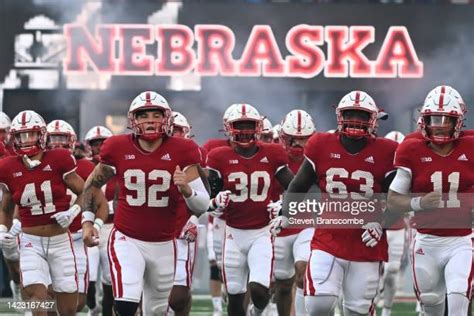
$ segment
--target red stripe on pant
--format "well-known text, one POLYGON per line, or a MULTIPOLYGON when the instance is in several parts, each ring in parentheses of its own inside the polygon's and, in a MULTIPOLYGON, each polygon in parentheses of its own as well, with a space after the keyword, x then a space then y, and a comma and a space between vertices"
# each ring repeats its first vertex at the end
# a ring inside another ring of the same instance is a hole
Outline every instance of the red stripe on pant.
POLYGON ((119 298, 123 297, 123 291, 121 267, 116 253, 114 247, 115 241, 115 237, 117 230, 114 229, 111 240, 110 241, 110 250, 111 258, 113 266, 117 272, 117 290, 115 291, 117 295, 116 297, 119 298))
POLYGON ((83 245, 84 246, 84 250, 86 257, 86 272, 84 278, 85 290, 85 294, 87 294, 89 285, 89 267, 88 252, 87 247, 84 243, 83 245))
MULTIPOLYGON (((474 275, 474 258, 473 256, 471 263, 471 268, 468 280, 466 295, 468 299, 471 299, 472 293, 472 282, 474 275)), ((472 245, 473 250, 474 248, 474 240, 471 240, 473 244, 472 245)))
POLYGON ((273 276, 274 270, 274 262, 275 258, 274 253, 274 246, 275 236, 274 238, 271 234, 270 236, 272 248, 272 257, 271 261, 270 278, 270 283, 273 281, 271 281, 273 276))
POLYGON ((305 277, 304 282, 304 294, 305 296, 309 295, 310 296, 314 296, 315 294, 315 290, 311 274, 311 262, 312 252, 311 252, 306 269, 305 277), (309 288, 309 293, 307 292, 307 288, 309 288))
POLYGON ((112 288, 114 297, 117 297, 116 292, 115 290, 117 286, 116 283, 112 263, 110 251, 110 247, 111 241, 112 236, 115 229, 113 228, 110 233, 108 238, 107 249, 108 258, 109 264, 109 269, 111 277, 112 285, 113 285, 112 288))
POLYGON ((78 291, 78 278, 77 263, 75 254, 74 249, 72 242, 71 234, 68 230, 68 236, 72 253, 73 254, 75 270, 75 277, 76 287, 78 291))
POLYGON ((185 265, 186 275, 186 287, 190 288, 190 268, 189 270, 190 264, 190 243, 187 241, 185 241, 187 245, 186 244, 187 252, 187 257, 185 265))
POLYGON ((418 301, 422 304, 420 297, 419 287, 417 282, 415 270, 415 258, 416 252, 415 254, 416 245, 416 241, 414 238, 413 242, 412 253, 412 271, 414 282, 415 295, 416 295, 418 301))
POLYGON ((228 293, 227 283, 225 269, 225 253, 226 237, 226 228, 224 228, 224 240, 222 252, 222 276, 225 288, 227 293, 228 293))

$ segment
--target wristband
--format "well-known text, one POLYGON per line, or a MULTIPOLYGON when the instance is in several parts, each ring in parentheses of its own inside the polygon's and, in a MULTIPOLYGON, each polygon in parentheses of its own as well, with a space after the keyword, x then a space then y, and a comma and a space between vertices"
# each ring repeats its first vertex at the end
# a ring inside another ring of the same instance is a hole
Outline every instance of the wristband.
POLYGON ((410 206, 412 210, 416 212, 418 211, 422 211, 424 209, 421 206, 421 201, 422 197, 420 195, 419 197, 415 197, 410 200, 410 206))
POLYGON ((95 218, 95 214, 94 213, 89 211, 84 211, 86 212, 82 212, 82 217, 81 224, 84 224, 86 222, 90 222, 94 223, 95 218))
POLYGON ((102 219, 98 218, 97 217, 94 221, 94 228, 96 228, 98 232, 99 230, 100 232, 100 230, 102 227, 104 223, 102 219))

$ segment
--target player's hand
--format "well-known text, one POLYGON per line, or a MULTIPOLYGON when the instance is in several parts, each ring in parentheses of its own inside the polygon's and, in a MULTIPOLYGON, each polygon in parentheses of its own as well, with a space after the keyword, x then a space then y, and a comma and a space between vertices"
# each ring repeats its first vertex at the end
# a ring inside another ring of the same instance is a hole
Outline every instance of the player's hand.
POLYGON ((437 191, 432 192, 428 193, 421 198, 420 204, 422 209, 425 210, 436 209, 438 208, 442 198, 442 194, 437 191))
POLYGON ((188 184, 187 181, 187 177, 185 172, 181 170, 179 165, 177 165, 175 171, 173 175, 173 180, 174 184, 178 187, 179 193, 180 191, 183 195, 183 196, 187 197, 191 196, 192 192, 192 190, 188 184))
POLYGON ((280 200, 278 200, 274 202, 272 200, 267 206, 267 211, 269 212, 270 218, 271 219, 275 218, 281 214, 282 206, 282 201, 280 200))
POLYGON ((370 222, 365 225, 361 227, 365 230, 361 237, 362 237, 362 242, 368 247, 375 247, 378 243, 382 237, 383 231, 381 224, 377 222, 370 222))
POLYGON ((8 232, 7 231, 7 227, 4 225, 0 225, 0 247, 3 248, 11 248, 14 243, 16 247, 16 238, 13 236, 8 232))
POLYGON ((10 234, 15 237, 19 235, 20 234, 22 230, 21 223, 17 218, 13 219, 13 223, 11 227, 10 226, 9 234, 10 234))
POLYGON ((79 214, 80 210, 81 210, 79 206, 75 204, 72 207, 65 211, 56 213, 51 216, 51 218, 54 218, 60 226, 64 228, 68 228, 73 221, 75 217, 79 214))
POLYGON ((88 221, 89 222, 84 222, 82 225, 83 238, 84 244, 88 247, 93 247, 98 245, 99 243, 99 236, 98 231, 94 228, 93 223, 88 221))
POLYGON ((218 218, 222 216, 224 212, 224 209, 229 205, 231 192, 230 190, 226 190, 218 193, 215 198, 211 199, 210 203, 211 215, 216 218, 218 218))
POLYGON ((280 233, 282 229, 288 226, 288 218, 284 216, 277 216, 270 221, 270 233, 275 237, 280 233))
POLYGON ((193 242, 196 241, 198 232, 198 220, 196 216, 191 216, 188 221, 183 228, 179 237, 179 239, 184 239, 189 242, 193 242))

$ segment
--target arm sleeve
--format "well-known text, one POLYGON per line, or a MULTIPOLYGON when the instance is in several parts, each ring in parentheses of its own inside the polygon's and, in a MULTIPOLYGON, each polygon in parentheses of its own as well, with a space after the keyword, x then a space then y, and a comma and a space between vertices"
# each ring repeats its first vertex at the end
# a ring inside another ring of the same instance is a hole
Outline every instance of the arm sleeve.
POLYGON ((194 214, 199 215, 207 211, 209 207, 210 199, 209 194, 206 189, 200 177, 199 177, 194 180, 188 183, 192 190, 191 196, 185 199, 186 204, 193 213, 194 214))
POLYGON ((206 168, 212 170, 216 172, 220 179, 221 178, 222 178, 221 174, 219 170, 220 169, 219 165, 219 161, 218 157, 217 152, 216 150, 211 150, 207 156, 206 163, 206 168))
POLYGON ((390 186, 390 190, 405 195, 409 193, 411 188, 411 182, 412 178, 411 173, 406 170, 407 169, 399 168, 390 186))
POLYGON ((104 141, 100 151, 100 156, 99 161, 104 164, 115 168, 116 167, 116 163, 114 159, 115 154, 114 156, 113 136, 104 141))

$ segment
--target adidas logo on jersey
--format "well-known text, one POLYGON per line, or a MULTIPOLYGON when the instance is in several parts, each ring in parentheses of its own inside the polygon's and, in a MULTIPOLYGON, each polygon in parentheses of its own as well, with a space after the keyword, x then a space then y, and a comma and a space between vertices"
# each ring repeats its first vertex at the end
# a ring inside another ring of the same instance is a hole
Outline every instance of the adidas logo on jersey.
POLYGON ((260 162, 265 163, 269 163, 268 159, 266 156, 264 157, 260 160, 260 162))
POLYGON ((228 238, 226 239, 233 240, 233 238, 232 234, 230 234, 226 237, 228 238))
POLYGON ((23 247, 28 248, 33 248, 33 246, 31 242, 28 243, 23 247))
POLYGON ((161 160, 170 161, 171 159, 170 155, 168 154, 170 153, 167 153, 161 157, 161 160))
POLYGON ((126 237, 124 236, 122 236, 118 238, 118 240, 125 241, 126 241, 126 237))
POLYGON ((432 157, 421 157, 421 162, 432 162, 432 157))
POLYGON ((465 154, 463 154, 459 156, 457 160, 462 161, 468 161, 468 159, 465 154))
POLYGON ((373 156, 370 156, 368 157, 363 161, 374 164, 375 162, 373 156))
POLYGON ((52 169, 50 165, 49 164, 47 165, 41 170, 46 171, 52 171, 52 169))
POLYGON ((416 254, 423 255, 424 255, 424 253, 422 249, 423 248, 418 248, 420 249, 416 250, 416 254))

